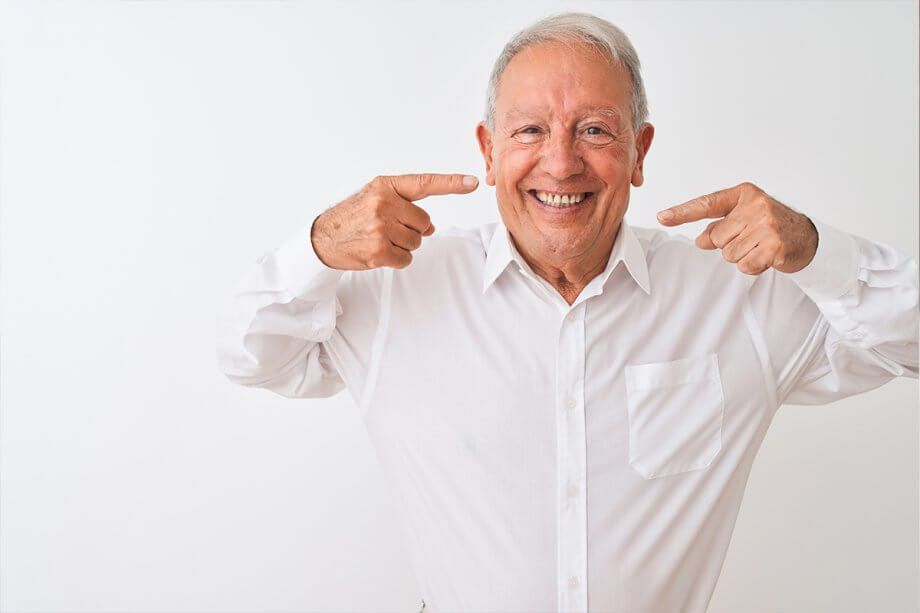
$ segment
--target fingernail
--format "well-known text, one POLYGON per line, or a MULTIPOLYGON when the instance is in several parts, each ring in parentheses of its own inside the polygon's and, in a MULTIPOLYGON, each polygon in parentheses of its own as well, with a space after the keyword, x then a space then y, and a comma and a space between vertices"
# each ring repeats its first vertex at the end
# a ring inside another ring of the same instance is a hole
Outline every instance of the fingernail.
POLYGON ((659 212, 657 216, 660 221, 668 221, 674 217, 673 211, 667 209, 659 212))
POLYGON ((475 186, 478 182, 478 180, 475 176, 467 175, 462 179, 463 185, 469 187, 475 186))

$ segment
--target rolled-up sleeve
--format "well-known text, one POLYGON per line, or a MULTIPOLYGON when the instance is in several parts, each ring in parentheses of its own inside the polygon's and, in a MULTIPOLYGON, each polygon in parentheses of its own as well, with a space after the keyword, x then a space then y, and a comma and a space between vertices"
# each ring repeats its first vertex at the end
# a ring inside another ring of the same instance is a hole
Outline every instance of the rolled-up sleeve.
POLYGON ((379 300, 374 274, 358 274, 329 268, 318 258, 312 247, 309 224, 297 231, 272 252, 264 254, 248 267, 229 299, 221 306, 217 320, 217 365, 230 381, 240 385, 265 388, 287 397, 324 397, 333 395, 346 387, 360 388, 376 321, 375 311, 379 300))
POLYGON ((766 336, 780 404, 822 404, 875 388, 898 376, 918 378, 918 272, 916 259, 904 256, 888 245, 843 232, 819 220, 811 218, 818 232, 818 248, 811 263, 796 273, 765 272, 751 287, 751 299, 766 336))

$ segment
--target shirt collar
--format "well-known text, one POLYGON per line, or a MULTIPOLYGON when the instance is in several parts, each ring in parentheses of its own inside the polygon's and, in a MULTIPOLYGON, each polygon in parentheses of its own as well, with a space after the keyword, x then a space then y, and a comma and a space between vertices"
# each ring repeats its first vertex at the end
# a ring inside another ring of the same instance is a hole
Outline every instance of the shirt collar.
MULTIPOLYGON (((632 278, 646 293, 650 295, 650 283, 645 252, 632 227, 623 219, 612 249, 611 254, 602 276, 601 283, 603 285, 618 263, 622 261, 632 278)), ((513 260, 525 270, 529 268, 512 243, 509 232, 500 220, 492 235, 487 252, 483 280, 483 294, 490 287, 513 260)))

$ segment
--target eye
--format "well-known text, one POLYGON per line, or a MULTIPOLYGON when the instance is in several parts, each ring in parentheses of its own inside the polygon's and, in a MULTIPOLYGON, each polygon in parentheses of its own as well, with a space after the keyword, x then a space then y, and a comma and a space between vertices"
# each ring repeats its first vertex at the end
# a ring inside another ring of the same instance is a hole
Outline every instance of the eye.
POLYGON ((595 126, 588 126, 582 130, 582 137, 586 139, 589 142, 596 145, 606 145, 613 141, 613 137, 612 134, 601 126, 595 126))
POLYGON ((536 126, 527 126, 517 131, 514 136, 517 140, 523 143, 534 143, 539 140, 541 132, 540 128, 536 126))

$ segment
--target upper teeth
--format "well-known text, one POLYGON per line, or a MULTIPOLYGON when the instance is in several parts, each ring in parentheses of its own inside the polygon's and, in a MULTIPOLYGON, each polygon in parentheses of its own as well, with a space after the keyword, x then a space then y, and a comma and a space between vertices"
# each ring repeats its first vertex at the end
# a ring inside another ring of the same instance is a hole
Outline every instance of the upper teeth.
POLYGON ((565 205, 578 203, 585 197, 585 193, 569 194, 553 194, 545 192, 537 192, 536 195, 541 202, 552 205, 565 205))

